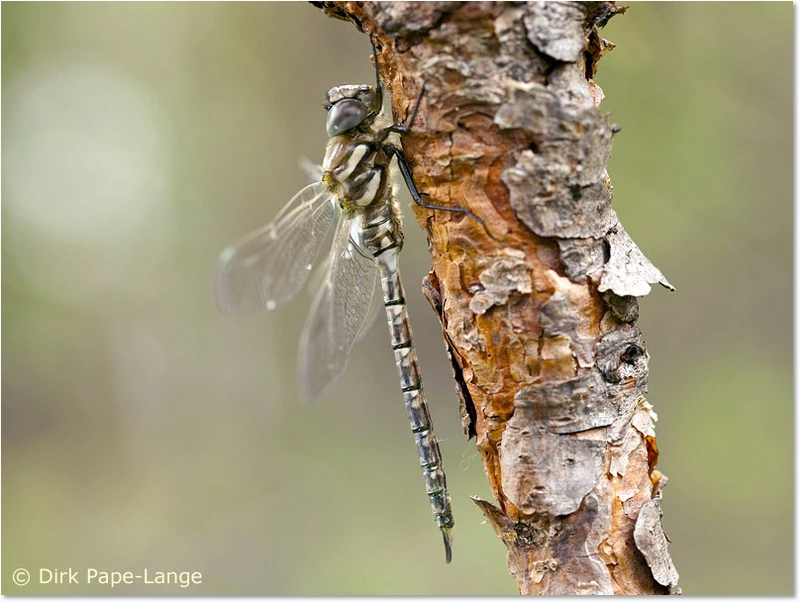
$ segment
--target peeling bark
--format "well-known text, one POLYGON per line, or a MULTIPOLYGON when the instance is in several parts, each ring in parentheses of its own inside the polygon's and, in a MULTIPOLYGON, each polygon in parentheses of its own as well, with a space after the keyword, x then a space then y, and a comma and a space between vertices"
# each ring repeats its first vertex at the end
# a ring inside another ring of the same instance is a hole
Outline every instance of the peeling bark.
POLYGON ((420 3, 314 2, 332 16, 352 21, 379 44, 380 75, 391 93, 395 122, 405 122, 424 81, 427 92, 411 132, 402 139, 417 185, 435 204, 468 208, 482 223, 464 215, 415 207, 416 218, 428 234, 433 267, 424 289, 441 321, 457 385, 465 434, 475 437, 497 505, 474 499, 507 547, 509 570, 526 594, 646 594, 678 592, 677 577, 660 523, 660 496, 667 479, 656 470, 655 414, 645 398, 649 358, 636 322, 639 312, 636 298, 647 294, 654 283, 673 288, 627 235, 611 205, 613 191, 606 169, 614 135, 619 131, 598 108, 604 92, 592 81, 600 57, 614 47, 596 31, 622 9, 611 2, 436 2, 420 3))

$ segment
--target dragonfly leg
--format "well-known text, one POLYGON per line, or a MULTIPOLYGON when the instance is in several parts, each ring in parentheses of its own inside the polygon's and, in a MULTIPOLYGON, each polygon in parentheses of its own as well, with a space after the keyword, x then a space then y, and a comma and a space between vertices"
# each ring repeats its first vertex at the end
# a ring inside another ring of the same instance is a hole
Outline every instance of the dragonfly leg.
MULTIPOLYGON (((417 98, 411 114, 406 124, 393 124, 382 130, 379 134, 379 139, 383 140, 392 132, 401 134, 409 132, 417 114, 423 96, 425 92, 425 85, 424 81, 422 88, 417 98)), ((376 90, 378 97, 377 106, 382 107, 383 86, 380 79, 378 65, 378 50, 374 38, 370 34, 370 41, 372 46, 376 83, 376 90)))
POLYGON ((377 46, 372 35, 370 35, 370 40, 372 48, 376 84, 375 91, 376 89, 377 99, 375 105, 379 113, 382 110, 383 104, 383 87, 379 75, 378 52, 377 46))
POLYGON ((409 190, 413 200, 419 206, 434 210, 439 210, 465 214, 479 223, 483 224, 484 222, 467 209, 460 207, 446 207, 425 202, 422 197, 427 195, 419 192, 413 179, 407 158, 403 150, 392 145, 384 145, 385 149, 396 158, 398 166, 405 183, 409 190))
MULTIPOLYGON (((408 160, 403 150, 398 147, 388 144, 383 146, 396 159, 403 178, 411 194, 413 201, 418 205, 429 209, 446 211, 465 214, 479 223, 483 224, 484 222, 467 209, 460 207, 447 207, 424 202, 423 197, 428 195, 419 192, 413 180, 408 160)), ((394 124, 382 130, 379 134, 379 140, 385 139, 391 133, 404 134, 410 132, 414 122, 423 97, 425 93, 426 83, 423 84, 410 116, 406 124, 394 124)))
POLYGON ((414 122, 423 97, 425 93, 426 84, 424 81, 419 94, 416 100, 410 116, 406 124, 393 124, 383 130, 386 132, 392 132, 400 134, 409 133, 414 122))

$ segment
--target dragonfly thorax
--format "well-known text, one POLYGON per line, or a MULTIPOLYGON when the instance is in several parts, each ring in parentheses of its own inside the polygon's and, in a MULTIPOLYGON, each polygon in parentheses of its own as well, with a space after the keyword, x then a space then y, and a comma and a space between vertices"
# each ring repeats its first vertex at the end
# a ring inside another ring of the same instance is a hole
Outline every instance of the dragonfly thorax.
POLYGON ((382 145, 375 138, 375 132, 370 131, 339 135, 330 140, 323 164, 323 183, 338 198, 341 208, 351 211, 371 206, 388 198, 388 165, 390 158, 383 149, 382 145))

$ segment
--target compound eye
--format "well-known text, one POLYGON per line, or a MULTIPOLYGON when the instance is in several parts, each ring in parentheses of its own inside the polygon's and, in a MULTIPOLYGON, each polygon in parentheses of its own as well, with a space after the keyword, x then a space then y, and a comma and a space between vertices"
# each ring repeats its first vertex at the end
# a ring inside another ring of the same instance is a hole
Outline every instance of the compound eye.
POLYGON ((366 118, 368 111, 366 106, 360 100, 352 99, 344 99, 335 103, 330 109, 327 116, 326 125, 327 133, 330 138, 348 131, 360 125, 366 118))

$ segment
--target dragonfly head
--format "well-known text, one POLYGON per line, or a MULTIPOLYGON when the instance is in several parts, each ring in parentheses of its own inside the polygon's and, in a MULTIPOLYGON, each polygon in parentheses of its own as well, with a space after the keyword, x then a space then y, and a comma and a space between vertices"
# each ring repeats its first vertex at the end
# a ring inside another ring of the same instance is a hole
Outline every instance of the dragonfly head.
POLYGON ((335 87, 327 92, 325 108, 328 112, 326 127, 328 136, 333 137, 345 133, 358 127, 363 124, 371 124, 380 112, 380 96, 371 85, 345 85, 335 87))

